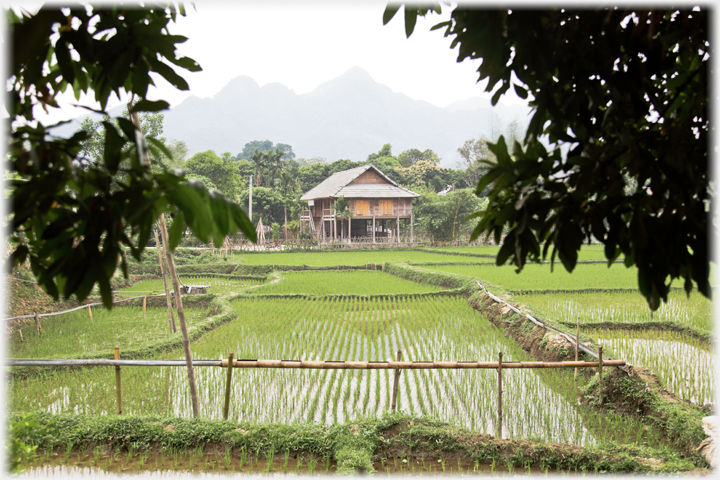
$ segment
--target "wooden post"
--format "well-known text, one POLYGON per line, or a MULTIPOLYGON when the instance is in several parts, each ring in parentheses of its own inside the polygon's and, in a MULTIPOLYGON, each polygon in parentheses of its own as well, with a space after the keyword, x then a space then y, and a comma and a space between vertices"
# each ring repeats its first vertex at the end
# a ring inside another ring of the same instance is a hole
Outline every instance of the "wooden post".
POLYGON ((375 215, 373 215, 372 228, 372 240, 374 245, 376 243, 375 236, 376 223, 375 220, 375 215))
POLYGON ((143 313, 146 314, 146 304, 147 296, 144 296, 143 299, 143 313))
POLYGON ((351 228, 352 217, 348 217, 348 238, 350 245, 352 242, 351 228))
MULTIPOLYGON (((122 405, 121 382, 121 366, 115 366, 116 392, 117 407, 117 411, 118 415, 122 414, 122 405)), ((115 360, 119 360, 119 347, 117 344, 114 351, 114 356, 115 360)))
MULTIPOLYGON (((396 402, 398 393, 399 381, 401 373, 401 369, 396 369, 394 379, 393 389, 391 401, 391 411, 395 411, 397 403, 396 402)), ((397 354, 397 361, 400 362, 402 358, 402 351, 398 349, 397 354)))
POLYGON ((90 305, 88 305, 88 308, 87 306, 90 321, 92 321, 93 320, 92 313, 90 305))
MULTIPOLYGON (((579 357, 579 351, 578 353, 579 345, 579 315, 577 318, 576 336, 575 357, 575 361, 578 361, 579 357)), ((574 374, 576 380, 578 372, 577 366, 574 370, 574 374)))
POLYGON ((499 352, 498 369, 498 409, 497 434, 497 438, 502 438, 502 420, 503 422, 502 406, 502 352, 499 352))
POLYGON ((22 331, 19 327, 17 331, 19 335, 19 337, 21 342, 24 342, 24 339, 22 333, 22 331))
POLYGON ((228 355, 228 368, 226 384, 225 395, 225 401, 223 411, 223 419, 227 420, 228 416, 230 395, 231 382, 233 363, 233 354, 231 351, 228 355))
POLYGON ((40 335, 42 334, 42 330, 39 319, 39 315, 37 311, 35 313, 34 311, 35 317, 35 324, 38 335, 40 335))
POLYGON ((412 244, 414 241, 413 221, 413 214, 411 209, 410 224, 410 240, 412 244))
POLYGON ((400 224, 399 209, 397 213, 396 226, 397 235, 396 242, 399 243, 400 243, 400 224))
MULTIPOLYGON (((166 302, 168 311, 169 328, 171 333, 175 333, 177 330, 174 318, 171 295, 170 294, 168 280, 167 276, 168 274, 164 259, 160 249, 165 249, 160 243, 158 232, 154 231, 157 248, 157 252, 159 257, 159 262, 163 279, 166 298, 166 302)), ((159 223, 158 228, 159 230, 159 223)))
MULTIPOLYGON (((179 283, 171 251, 169 250, 168 234, 164 215, 160 214, 158 221, 162 242, 168 248, 164 248, 168 269, 168 273, 172 280, 178 317, 183 338, 183 345, 188 373, 188 377, 193 414, 196 419, 200 416, 197 388, 194 373, 194 368, 192 362, 192 355, 190 349, 190 342, 182 302, 179 283)), ((142 135, 142 131, 138 116, 136 112, 131 112, 131 119, 135 127, 142 135)), ((150 166, 149 154, 146 150, 146 164, 150 166)), ((132 108, 131 102, 128 105, 129 112, 132 108)))
POLYGON ((603 396, 602 392, 603 386, 603 347, 599 345, 599 356, 598 354, 599 360, 599 403, 602 407, 603 400, 603 396))

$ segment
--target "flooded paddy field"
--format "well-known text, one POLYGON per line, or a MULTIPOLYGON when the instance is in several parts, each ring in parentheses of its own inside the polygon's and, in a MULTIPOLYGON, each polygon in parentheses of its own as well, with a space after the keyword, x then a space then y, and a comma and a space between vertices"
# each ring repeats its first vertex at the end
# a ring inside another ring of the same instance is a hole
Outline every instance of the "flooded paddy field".
MULTIPOLYGON (((400 348, 403 360, 418 361, 494 361, 501 350, 505 361, 526 361, 532 358, 460 297, 415 298, 411 296, 388 299, 319 298, 315 300, 245 298, 232 302, 240 317, 208 333, 192 345, 194 359, 220 359, 232 351, 237 359, 370 360, 392 360, 400 348)), ((394 371, 384 370, 233 369, 229 419, 235 421, 336 424, 389 411, 394 371)), ((592 421, 593 413, 577 403, 572 371, 549 370, 507 370, 503 372, 503 434, 508 438, 529 438, 589 446, 605 440, 632 441, 641 436, 657 445, 660 435, 644 429, 640 423, 620 419, 613 423, 592 421)), ((493 370, 406 370, 401 374, 397 410, 407 413, 435 416, 464 427, 491 434, 497 430, 497 373, 493 370)), ((12 379, 9 391, 11 410, 104 415, 116 412, 114 369, 98 367, 59 371, 50 376, 12 379)), ((122 367, 123 414, 189 417, 192 411, 185 369, 172 367, 122 367)), ((221 419, 227 370, 215 367, 195 367, 202 418, 221 419)), ((183 359, 181 349, 155 357, 161 359, 183 359)))

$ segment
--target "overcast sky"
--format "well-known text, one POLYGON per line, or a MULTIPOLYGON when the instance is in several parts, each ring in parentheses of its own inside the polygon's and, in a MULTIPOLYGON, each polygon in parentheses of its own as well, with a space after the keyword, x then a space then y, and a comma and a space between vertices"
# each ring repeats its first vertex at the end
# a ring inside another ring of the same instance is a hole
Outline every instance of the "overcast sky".
MULTIPOLYGON (((445 7, 442 15, 433 14, 419 20, 412 36, 408 39, 405 34, 402 8, 387 26, 381 24, 386 1, 351 2, 347 5, 324 1, 308 2, 273 1, 269 2, 238 2, 200 1, 194 6, 187 4, 188 14, 171 27, 171 33, 187 36, 188 40, 179 47, 180 54, 195 59, 203 68, 202 73, 180 72, 190 84, 190 92, 179 92, 161 79, 157 79, 158 88, 148 95, 152 99, 166 99, 173 107, 189 96, 212 97, 233 78, 243 75, 250 76, 261 85, 274 82, 282 83, 299 94, 310 92, 319 85, 339 76, 355 65, 365 69, 374 80, 410 97, 443 107, 455 101, 477 96, 491 96, 483 92, 485 84, 476 84, 478 61, 457 63, 457 51, 449 49, 450 39, 443 37, 443 30, 429 31, 432 26, 449 17, 450 7, 445 7)), ((66 95, 62 114, 45 120, 54 121, 86 114, 86 110, 68 107, 77 101, 71 95, 66 95)), ((501 101, 509 104, 525 102, 508 92, 501 101)), ((120 104, 116 99, 109 107, 120 104)))

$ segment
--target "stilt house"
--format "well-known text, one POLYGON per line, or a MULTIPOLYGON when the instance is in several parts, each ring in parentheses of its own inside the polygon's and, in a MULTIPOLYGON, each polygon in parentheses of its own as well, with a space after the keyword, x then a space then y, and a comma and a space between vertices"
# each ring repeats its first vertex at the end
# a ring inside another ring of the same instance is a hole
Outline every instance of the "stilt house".
POLYGON ((301 212, 301 227, 313 234, 322 242, 338 240, 373 242, 388 242, 413 241, 413 222, 412 201, 418 194, 400 186, 372 165, 368 165, 335 173, 302 196, 300 200, 308 202, 308 209, 301 212), (349 207, 352 217, 348 219, 339 218, 334 208, 336 200, 341 197, 349 201, 349 207))

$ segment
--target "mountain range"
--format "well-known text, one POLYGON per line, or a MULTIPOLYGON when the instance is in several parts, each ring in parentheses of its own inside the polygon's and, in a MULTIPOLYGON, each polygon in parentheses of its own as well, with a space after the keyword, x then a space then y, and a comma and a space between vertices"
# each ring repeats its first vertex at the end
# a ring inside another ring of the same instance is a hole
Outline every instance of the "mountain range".
POLYGON ((432 149, 442 160, 440 165, 454 167, 459 157, 456 151, 465 141, 483 135, 490 138, 493 129, 502 131, 513 119, 524 125, 528 122, 529 107, 521 105, 506 106, 501 103, 492 108, 489 100, 479 97, 457 102, 442 108, 420 100, 415 100, 373 80, 365 70, 354 66, 341 76, 320 85, 308 94, 297 94, 284 85, 272 83, 261 86, 247 75, 234 78, 212 98, 189 97, 164 114, 164 136, 169 139, 183 140, 188 146, 190 154, 211 149, 217 153, 230 152, 234 155, 241 151, 246 143, 255 140, 270 140, 274 143, 290 144, 298 158, 322 157, 329 161, 344 159, 355 161, 365 160, 370 153, 376 152, 389 142, 395 155, 409 148, 432 149))

